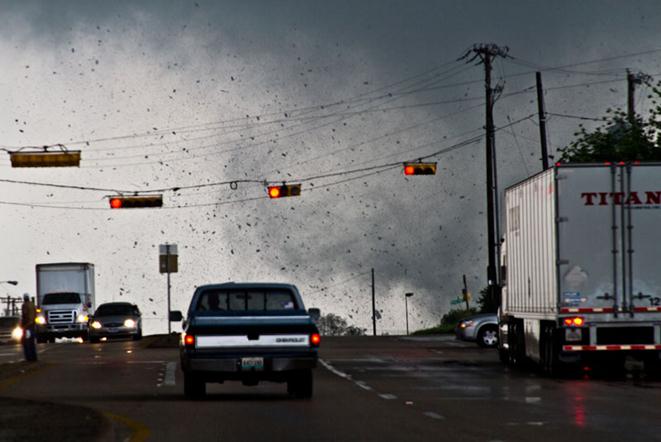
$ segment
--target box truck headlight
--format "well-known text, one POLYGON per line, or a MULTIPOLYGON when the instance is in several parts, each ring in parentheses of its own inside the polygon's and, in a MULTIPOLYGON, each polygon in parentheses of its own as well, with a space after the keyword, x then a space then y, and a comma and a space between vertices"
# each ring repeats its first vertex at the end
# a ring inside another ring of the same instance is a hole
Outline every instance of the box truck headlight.
POLYGON ((21 340, 21 339, 23 335, 23 331, 21 327, 19 325, 12 330, 12 338, 17 341, 21 340))
POLYGON ((124 326, 128 328, 133 328, 136 326, 136 322, 132 319, 126 319, 124 322, 124 326))
POLYGON ((102 324, 98 321, 94 321, 91 323, 91 327, 94 329, 98 329, 102 328, 102 324))
POLYGON ((77 322, 80 323, 85 323, 89 321, 89 316, 86 314, 82 313, 77 316, 77 322))
POLYGON ((36 315, 35 322, 36 324, 40 324, 41 325, 46 324, 46 320, 44 316, 42 315, 38 315, 37 317, 36 315))

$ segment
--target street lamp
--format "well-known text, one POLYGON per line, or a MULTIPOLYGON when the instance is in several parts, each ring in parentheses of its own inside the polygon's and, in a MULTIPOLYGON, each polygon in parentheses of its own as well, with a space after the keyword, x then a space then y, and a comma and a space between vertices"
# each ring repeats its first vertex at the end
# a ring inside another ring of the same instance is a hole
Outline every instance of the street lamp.
POLYGON ((408 310, 408 298, 413 296, 415 294, 408 292, 410 293, 405 293, 405 304, 406 324, 406 331, 407 337, 409 334, 409 329, 408 310))

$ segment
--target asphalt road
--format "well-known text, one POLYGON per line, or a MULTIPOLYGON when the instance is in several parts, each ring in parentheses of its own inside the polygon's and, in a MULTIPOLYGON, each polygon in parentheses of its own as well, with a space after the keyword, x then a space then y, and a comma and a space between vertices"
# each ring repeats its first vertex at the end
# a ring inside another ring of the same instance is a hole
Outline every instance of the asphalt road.
MULTIPOLYGON (((591 441, 661 441, 661 382, 628 376, 610 378, 548 379, 534 373, 510 371, 499 363, 495 352, 444 337, 431 339, 381 338, 326 338, 322 343, 322 364, 315 372, 315 394, 312 400, 289 399, 284 384, 261 384, 256 387, 245 387, 236 382, 209 386, 207 400, 190 402, 183 397, 177 350, 172 348, 145 348, 145 342, 124 341, 95 344, 56 343, 40 345, 40 362, 32 365, 8 362, 20 360, 20 347, 0 346, 0 373, 9 367, 29 369, 29 375, 18 373, 0 382, 1 397, 86 407, 105 417, 107 425, 81 419, 79 425, 97 425, 102 441, 138 440, 253 441, 261 440, 350 441, 368 440, 391 441, 547 441, 570 440, 591 441)), ((56 431, 66 431, 41 415, 33 422, 41 428, 55 425, 48 437, 39 440, 64 440, 56 431)))

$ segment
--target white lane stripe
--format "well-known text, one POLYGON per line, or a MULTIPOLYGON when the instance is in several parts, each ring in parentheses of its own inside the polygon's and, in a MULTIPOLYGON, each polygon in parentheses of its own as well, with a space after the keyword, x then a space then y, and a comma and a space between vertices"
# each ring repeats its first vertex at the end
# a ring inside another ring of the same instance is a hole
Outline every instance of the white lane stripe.
POLYGON ((362 381, 354 381, 355 384, 361 388, 367 391, 371 391, 373 390, 372 387, 371 387, 364 382, 362 381))
POLYGON ((397 396, 392 394, 389 394, 385 393, 387 394, 379 394, 379 397, 386 400, 392 400, 397 399, 397 396))
POLYGON ((168 362, 166 365, 166 369, 165 373, 164 384, 167 386, 175 386, 176 384, 175 373, 176 366, 176 362, 168 362))
POLYGON ((319 357, 319 361, 323 366, 334 374, 342 378, 350 380, 352 379, 350 375, 346 373, 340 371, 333 367, 331 364, 320 358, 319 357))
POLYGON ((441 420, 445 419, 445 417, 439 414, 434 412, 428 411, 429 412, 425 412, 422 414, 433 419, 441 420))

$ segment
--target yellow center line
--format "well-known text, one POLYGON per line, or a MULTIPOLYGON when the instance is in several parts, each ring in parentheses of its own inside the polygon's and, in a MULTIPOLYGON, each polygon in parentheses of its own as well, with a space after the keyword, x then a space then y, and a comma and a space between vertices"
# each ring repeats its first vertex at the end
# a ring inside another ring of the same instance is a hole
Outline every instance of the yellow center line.
POLYGON ((144 424, 140 422, 121 415, 114 414, 109 412, 103 412, 104 416, 115 422, 119 423, 129 428, 132 433, 129 440, 131 442, 142 442, 147 440, 151 433, 148 427, 144 424))

